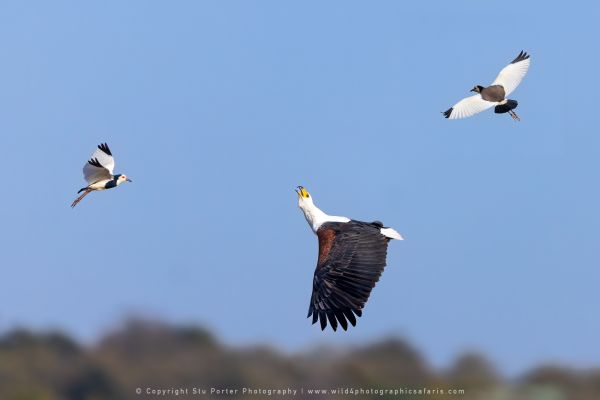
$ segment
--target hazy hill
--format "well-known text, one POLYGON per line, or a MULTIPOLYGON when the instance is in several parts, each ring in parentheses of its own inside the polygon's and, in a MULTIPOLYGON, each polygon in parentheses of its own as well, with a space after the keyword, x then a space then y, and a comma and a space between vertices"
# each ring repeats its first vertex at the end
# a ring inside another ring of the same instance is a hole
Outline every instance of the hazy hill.
POLYGON ((467 354, 459 358, 448 371, 433 370, 416 350, 403 340, 394 338, 342 351, 322 348, 302 354, 285 354, 267 346, 236 348, 225 346, 207 330, 197 327, 176 327, 155 322, 131 320, 119 330, 106 335, 94 346, 84 347, 62 333, 35 333, 25 330, 15 330, 0 336, 0 400, 110 400, 157 398, 237 398, 250 397, 243 388, 260 391, 253 394, 253 398, 291 398, 290 394, 277 394, 276 390, 297 390, 295 398, 375 398, 388 397, 412 399, 551 400, 600 400, 600 369, 592 371, 578 371, 552 366, 540 366, 513 382, 506 382, 495 370, 491 363, 479 354, 467 354), (211 394, 211 388, 232 391, 238 390, 237 394, 211 394), (427 395, 408 394, 407 390, 421 390, 425 388, 432 392, 427 395), (308 393, 314 389, 337 390, 324 395, 308 393), (147 390, 173 390, 160 397, 147 390), (447 394, 447 390, 464 390, 464 393, 447 394), (206 395, 194 394, 193 389, 206 391, 206 395), (137 396, 136 388, 143 392, 137 396))

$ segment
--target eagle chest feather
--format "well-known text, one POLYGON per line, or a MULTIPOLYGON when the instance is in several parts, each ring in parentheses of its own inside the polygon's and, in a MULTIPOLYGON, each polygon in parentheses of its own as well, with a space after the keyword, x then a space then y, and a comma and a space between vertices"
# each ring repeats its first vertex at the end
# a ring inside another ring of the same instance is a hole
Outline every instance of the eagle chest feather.
POLYGON ((322 266, 329 254, 333 245, 336 235, 335 230, 330 228, 322 228, 317 231, 317 235, 319 240, 319 248, 318 261, 317 265, 322 266))

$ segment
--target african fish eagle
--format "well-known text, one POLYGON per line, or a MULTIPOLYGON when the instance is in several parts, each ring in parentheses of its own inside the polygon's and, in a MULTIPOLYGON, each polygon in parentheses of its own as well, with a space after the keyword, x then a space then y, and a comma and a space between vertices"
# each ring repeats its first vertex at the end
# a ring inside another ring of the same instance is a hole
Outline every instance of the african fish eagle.
POLYGON ((392 239, 403 240, 402 236, 392 228, 386 227, 379 221, 365 222, 350 219, 345 217, 328 215, 317 207, 308 191, 299 185, 296 190, 298 197, 298 204, 311 228, 318 238, 319 242, 318 260, 313 280, 313 289, 307 317, 313 316, 312 324, 319 320, 322 331, 327 325, 327 320, 335 332, 339 323, 345 331, 348 327, 348 320, 354 327, 356 324, 356 316, 360 317, 371 292, 386 265, 387 243, 392 239))

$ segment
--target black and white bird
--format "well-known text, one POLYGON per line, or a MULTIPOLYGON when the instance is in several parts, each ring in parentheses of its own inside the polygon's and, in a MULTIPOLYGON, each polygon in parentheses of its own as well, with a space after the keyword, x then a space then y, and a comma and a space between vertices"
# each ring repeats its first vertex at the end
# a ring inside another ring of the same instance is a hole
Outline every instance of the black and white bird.
POLYGON ((325 330, 328 320, 334 332, 340 324, 343 329, 347 330, 349 321, 352 326, 356 326, 356 317, 361 317, 363 309, 373 288, 380 277, 386 264, 387 246, 391 239, 403 240, 402 236, 392 228, 384 227, 381 222, 362 222, 339 216, 330 216, 322 211, 313 203, 313 199, 304 187, 298 186, 296 190, 298 197, 298 205, 319 241, 319 248, 317 264, 313 280, 313 289, 307 317, 313 316, 312 323, 320 322, 321 329, 325 330))
POLYGON ((516 100, 507 99, 507 96, 514 91, 521 82, 528 70, 530 63, 530 56, 522 50, 519 54, 509 65, 502 69, 494 81, 487 88, 477 84, 471 91, 477 94, 463 99, 443 113, 445 118, 452 119, 466 118, 495 106, 495 113, 509 113, 514 120, 520 121, 520 119, 514 111, 518 104, 516 100))
POLYGON ((75 207, 85 196, 94 191, 99 191, 114 188, 125 182, 132 182, 126 175, 122 174, 113 175, 115 163, 114 159, 110 150, 106 143, 101 143, 97 148, 92 155, 90 160, 83 166, 84 179, 88 182, 88 186, 81 189, 77 193, 83 193, 72 202, 71 207, 75 207))

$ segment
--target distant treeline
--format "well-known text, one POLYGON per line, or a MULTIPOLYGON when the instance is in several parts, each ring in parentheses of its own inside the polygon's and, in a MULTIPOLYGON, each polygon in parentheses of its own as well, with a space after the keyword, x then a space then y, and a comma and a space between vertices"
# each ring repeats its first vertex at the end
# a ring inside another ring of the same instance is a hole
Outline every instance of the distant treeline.
POLYGON ((92 400, 224 398, 313 398, 318 399, 341 398, 458 399, 497 400, 600 400, 600 369, 580 371, 553 366, 539 366, 517 380, 508 382, 498 375, 491 364, 479 354, 468 354, 461 357, 447 371, 437 371, 430 367, 416 350, 401 339, 390 339, 342 351, 321 347, 305 353, 289 355, 267 346, 236 348, 223 345, 207 330, 196 327, 177 327, 141 320, 130 320, 120 329, 105 336, 95 346, 83 346, 63 333, 36 333, 26 330, 14 330, 0 336, 0 400, 92 400))

